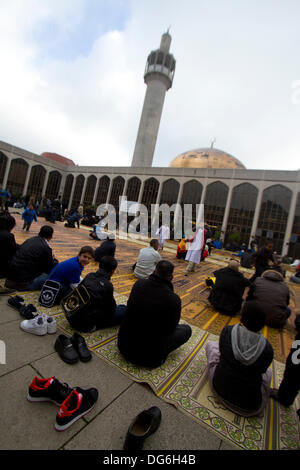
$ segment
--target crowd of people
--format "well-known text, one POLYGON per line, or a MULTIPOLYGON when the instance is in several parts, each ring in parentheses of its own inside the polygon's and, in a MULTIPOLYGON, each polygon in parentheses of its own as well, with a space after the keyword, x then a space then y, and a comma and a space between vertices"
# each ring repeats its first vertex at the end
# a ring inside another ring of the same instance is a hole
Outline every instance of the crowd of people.
MULTIPOLYGON (((37 236, 29 238, 19 246, 12 233, 17 221, 7 212, 0 215, 1 278, 7 278, 2 293, 24 290, 43 290, 46 284, 48 290, 55 286, 55 303, 61 303, 71 327, 80 332, 91 332, 103 328, 119 325, 117 344, 120 352, 127 360, 139 366, 154 368, 161 366, 170 353, 189 341, 193 330, 189 325, 181 323, 181 299, 173 290, 174 263, 161 257, 167 234, 167 226, 158 231, 159 238, 150 240, 149 246, 141 249, 133 269, 134 274, 137 279, 131 290, 127 305, 116 305, 112 280, 118 265, 116 257, 116 238, 111 234, 95 249, 90 246, 80 247, 77 256, 60 262, 55 257, 50 243, 55 229, 49 225, 42 226, 37 236), (99 264, 98 269, 82 277, 83 270, 94 258, 99 264), (78 302, 73 301, 77 294, 78 302)), ((297 332, 298 340, 300 332, 300 316, 296 316, 289 306, 290 294, 278 259, 274 257, 272 244, 268 244, 252 253, 250 263, 256 270, 249 280, 239 270, 240 263, 235 259, 230 260, 228 266, 214 271, 214 280, 208 300, 218 312, 230 316, 241 313, 240 322, 233 326, 226 326, 221 333, 219 343, 209 342, 206 347, 210 384, 216 396, 226 407, 243 416, 257 415, 264 409, 270 396, 286 405, 292 403, 299 390, 299 367, 292 363, 289 355, 284 381, 278 390, 270 390, 271 375, 270 366, 273 359, 273 348, 261 332, 265 325, 280 329, 288 322, 297 332), (250 288, 245 301, 245 288, 250 288)), ((210 235, 208 228, 198 227, 192 238, 179 241, 176 257, 187 261, 185 275, 191 275, 200 264, 204 253, 210 251, 207 245, 210 235)), ((28 231, 31 223, 36 219, 35 209, 30 201, 22 216, 24 223, 23 229, 28 231)), ((295 276, 299 279, 299 265, 295 276)))

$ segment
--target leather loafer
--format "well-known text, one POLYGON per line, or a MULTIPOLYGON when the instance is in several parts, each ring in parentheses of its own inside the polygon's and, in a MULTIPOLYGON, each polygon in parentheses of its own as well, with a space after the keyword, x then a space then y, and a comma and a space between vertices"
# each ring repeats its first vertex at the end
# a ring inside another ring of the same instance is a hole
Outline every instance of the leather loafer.
POLYGON ((69 364, 73 364, 79 361, 79 357, 72 343, 70 338, 62 334, 57 337, 54 348, 57 352, 63 361, 69 364))
POLYGON ((134 450, 132 451, 142 450, 144 442, 146 438, 154 433, 158 428, 160 424, 161 420, 161 412, 159 408, 154 406, 146 410, 145 410, 138 415, 132 422, 128 429, 124 445, 124 450, 134 450))
POLYGON ((82 336, 75 332, 72 337, 71 339, 72 345, 73 343, 74 348, 78 354, 81 361, 86 362, 90 361, 92 359, 92 355, 90 351, 87 347, 85 340, 82 336))

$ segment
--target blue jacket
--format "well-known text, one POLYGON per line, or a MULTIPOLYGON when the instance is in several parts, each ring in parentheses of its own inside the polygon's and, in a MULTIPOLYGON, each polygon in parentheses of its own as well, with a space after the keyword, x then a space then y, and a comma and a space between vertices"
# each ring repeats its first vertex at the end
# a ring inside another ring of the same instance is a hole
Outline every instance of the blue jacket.
POLYGON ((28 223, 32 223, 33 220, 37 221, 37 215, 35 210, 31 210, 28 208, 26 208, 22 215, 22 219, 24 219, 24 221, 28 223))
POLYGON ((79 263, 78 256, 66 260, 60 263, 55 267, 51 271, 48 278, 50 280, 56 281, 65 286, 69 286, 71 284, 76 284, 80 283, 80 277, 84 267, 79 263))

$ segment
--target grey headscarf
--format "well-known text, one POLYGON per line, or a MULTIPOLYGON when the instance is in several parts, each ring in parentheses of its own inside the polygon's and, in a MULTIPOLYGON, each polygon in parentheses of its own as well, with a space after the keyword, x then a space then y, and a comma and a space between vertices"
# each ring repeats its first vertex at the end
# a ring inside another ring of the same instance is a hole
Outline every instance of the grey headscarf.
POLYGON ((249 330, 242 325, 236 324, 232 329, 231 336, 232 344, 232 348, 235 359, 245 365, 250 365, 254 363, 259 357, 264 349, 266 344, 266 340, 264 336, 260 333, 256 333, 249 330))

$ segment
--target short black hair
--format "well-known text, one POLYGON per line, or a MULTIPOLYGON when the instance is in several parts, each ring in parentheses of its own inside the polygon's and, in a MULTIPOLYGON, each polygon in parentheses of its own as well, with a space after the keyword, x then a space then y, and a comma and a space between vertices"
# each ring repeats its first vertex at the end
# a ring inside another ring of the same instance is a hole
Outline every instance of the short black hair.
POLYGON ((5 213, 1 213, 0 216, 0 230, 6 230, 10 231, 15 227, 16 223, 15 218, 9 214, 5 213))
POLYGON ((152 246, 152 247, 157 244, 159 243, 158 239, 152 239, 150 242, 150 246, 152 246))
POLYGON ((83 246, 80 250, 79 255, 86 253, 89 253, 94 259, 94 249, 90 246, 83 246))
POLYGON ((52 227, 47 225, 43 225, 45 226, 42 226, 39 232, 39 236, 46 239, 51 239, 54 231, 52 227))
POLYGON ((118 264, 118 262, 114 257, 110 256, 105 256, 101 258, 99 262, 99 268, 103 269, 104 270, 108 273, 109 273, 117 268, 118 264))
POLYGON ((266 320, 266 316, 259 303, 253 300, 254 301, 249 301, 244 303, 241 316, 241 321, 245 327, 251 331, 256 332, 260 331, 265 325, 266 320))
POLYGON ((165 260, 162 260, 158 262, 156 266, 156 271, 158 276, 164 279, 168 279, 173 273, 174 269, 174 265, 169 261, 165 260))

